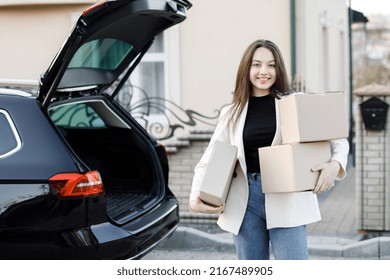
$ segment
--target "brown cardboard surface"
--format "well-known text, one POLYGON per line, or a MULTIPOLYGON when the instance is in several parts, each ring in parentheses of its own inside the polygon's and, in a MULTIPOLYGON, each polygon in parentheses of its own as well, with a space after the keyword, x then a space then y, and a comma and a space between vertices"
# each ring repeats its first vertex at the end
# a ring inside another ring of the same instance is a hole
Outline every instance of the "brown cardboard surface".
POLYGON ((200 199, 205 202, 211 205, 219 206, 225 203, 227 197, 237 160, 237 153, 238 149, 237 147, 224 142, 216 141, 212 150, 208 164, 206 168, 200 189, 200 199))
POLYGON ((282 136, 282 143, 286 144, 302 142, 307 142, 322 141, 348 137, 348 126, 346 98, 344 92, 333 92, 335 93, 317 94, 298 94, 287 97, 278 101, 279 102, 281 130, 282 136))
POLYGON ((331 159, 330 145, 329 141, 317 141, 319 142, 301 143, 289 144, 259 148, 259 156, 261 173, 262 187, 264 193, 273 193, 296 192, 311 190, 315 187, 319 176, 319 172, 314 172, 310 169, 319 164, 327 162, 331 159))

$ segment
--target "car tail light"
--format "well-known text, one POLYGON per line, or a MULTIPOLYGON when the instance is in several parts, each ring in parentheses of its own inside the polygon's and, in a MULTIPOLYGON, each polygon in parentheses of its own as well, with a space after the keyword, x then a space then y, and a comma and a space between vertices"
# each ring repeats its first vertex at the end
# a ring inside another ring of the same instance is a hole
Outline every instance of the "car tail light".
POLYGON ((86 173, 61 173, 55 175, 49 179, 49 184, 54 191, 61 197, 82 197, 103 194, 104 192, 103 184, 100 175, 98 171, 91 171, 86 173))
POLYGON ((85 16, 86 15, 91 11, 97 8, 98 7, 103 6, 101 5, 105 4, 105 2, 99 2, 91 6, 82 12, 82 16, 85 16))

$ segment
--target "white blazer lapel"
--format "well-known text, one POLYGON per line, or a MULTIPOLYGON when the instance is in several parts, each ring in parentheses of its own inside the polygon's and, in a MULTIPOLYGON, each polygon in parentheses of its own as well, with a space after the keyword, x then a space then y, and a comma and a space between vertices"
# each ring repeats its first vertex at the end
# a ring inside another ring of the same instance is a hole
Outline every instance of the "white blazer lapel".
POLYGON ((243 131, 245 123, 248 107, 248 103, 247 101, 240 116, 238 120, 237 125, 234 130, 233 135, 232 144, 237 146, 238 148, 238 154, 237 156, 243 172, 246 174, 247 166, 246 167, 245 157, 245 153, 243 141, 243 131))
POLYGON ((279 101, 277 98, 275 101, 276 123, 276 130, 271 146, 277 145, 281 144, 282 140, 281 132, 280 127, 280 122, 279 105, 279 101))

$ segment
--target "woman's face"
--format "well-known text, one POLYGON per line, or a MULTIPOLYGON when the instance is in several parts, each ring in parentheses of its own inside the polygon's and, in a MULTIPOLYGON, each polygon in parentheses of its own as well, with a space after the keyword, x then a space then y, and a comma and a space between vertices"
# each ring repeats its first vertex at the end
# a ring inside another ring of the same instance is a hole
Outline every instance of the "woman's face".
POLYGON ((252 96, 264 96, 269 94, 271 86, 275 83, 276 79, 276 70, 275 59, 271 51, 264 47, 259 47, 254 53, 252 60, 249 77, 252 85, 252 96))

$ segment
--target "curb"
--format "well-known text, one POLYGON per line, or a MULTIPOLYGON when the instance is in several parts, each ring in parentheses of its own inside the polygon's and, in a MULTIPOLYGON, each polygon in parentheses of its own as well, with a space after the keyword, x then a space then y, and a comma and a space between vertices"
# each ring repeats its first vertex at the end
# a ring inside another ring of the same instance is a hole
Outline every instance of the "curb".
POLYGON ((179 226, 176 230, 171 237, 166 240, 159 245, 159 248, 165 249, 188 250, 205 251, 210 250, 224 252, 235 252, 235 247, 231 233, 224 233, 212 234, 201 231, 193 228, 187 227, 181 227, 179 226))
MULTIPOLYGON (((355 260, 359 259, 370 260, 390 260, 390 237, 377 237, 361 241, 353 239, 324 236, 316 236, 308 235, 308 244, 309 254, 312 259, 344 259, 355 260)), ((233 240, 232 234, 226 233, 211 234, 192 228, 179 226, 169 239, 167 239, 159 245, 160 249, 197 251, 204 251, 235 252, 235 246, 233 240)))

